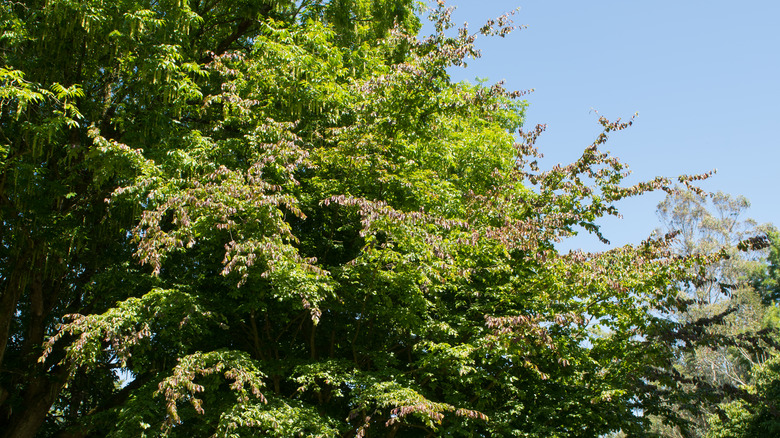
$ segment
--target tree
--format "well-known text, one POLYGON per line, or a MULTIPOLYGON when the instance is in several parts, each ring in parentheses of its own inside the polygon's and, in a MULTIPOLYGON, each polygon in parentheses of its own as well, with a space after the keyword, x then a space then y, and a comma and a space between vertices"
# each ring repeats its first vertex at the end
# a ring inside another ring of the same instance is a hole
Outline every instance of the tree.
POLYGON ((780 311, 777 304, 778 256, 780 249, 777 230, 770 230, 768 234, 770 243, 765 269, 753 273, 752 284, 763 300, 766 307, 760 322, 762 331, 768 332, 772 348, 763 350, 759 361, 751 370, 751 379, 746 389, 759 403, 749 403, 742 400, 731 401, 723 406, 724 414, 710 417, 710 429, 707 436, 712 438, 731 437, 773 436, 780 432, 780 415, 777 404, 780 387, 780 356, 777 351, 780 346, 780 311))
MULTIPOLYGON (((652 413, 663 413, 677 389, 650 383, 669 381, 675 350, 667 335, 684 333, 689 326, 665 317, 686 308, 681 285, 695 277, 690 268, 718 258, 711 255, 674 256, 671 235, 597 254, 557 253, 554 243, 583 229, 603 238, 596 220, 617 213, 616 201, 672 185, 666 177, 623 187, 626 166, 599 149, 611 134, 633 123, 599 119, 605 131, 571 164, 540 172, 534 142, 544 127, 521 132, 525 103, 503 87, 451 82, 446 70, 478 55, 474 32, 453 28, 443 1, 431 11, 436 33, 420 40, 414 2, 401 0, 245 1, 48 0, 2 3, 1 211, 4 230, 0 247, 0 370, 0 428, 7 437, 52 436, 595 436, 617 430, 640 433, 652 413)), ((512 27, 505 15, 482 26, 478 34, 504 36, 512 27)), ((684 184, 702 177, 679 177, 684 184)))
MULTIPOLYGON (((716 263, 700 268, 705 270, 704 282, 695 285, 689 291, 690 296, 695 302, 682 317, 690 321, 704 317, 711 318, 727 312, 726 329, 733 336, 746 332, 756 332, 761 330, 763 315, 767 309, 762 304, 762 300, 750 280, 765 268, 766 245, 756 248, 739 247, 750 238, 764 238, 770 226, 760 226, 751 219, 742 219, 750 204, 745 197, 735 197, 719 192, 707 197, 701 196, 693 192, 679 192, 674 196, 668 196, 659 206, 658 211, 665 228, 680 230, 681 235, 677 245, 677 252, 681 254, 725 252, 726 257, 716 263)), ((720 348, 716 351, 708 348, 701 348, 687 365, 693 373, 704 376, 713 384, 745 385, 750 370, 758 358, 746 350, 739 351, 740 361, 734 358, 734 346, 720 348)))
POLYGON ((753 383, 749 389, 750 393, 760 400, 760 403, 749 403, 742 400, 736 400, 723 405, 724 415, 711 417, 707 438, 743 438, 759 436, 774 436, 780 433, 780 414, 777 409, 777 401, 780 394, 780 370, 778 365, 780 357, 776 354, 755 369, 753 383))
POLYGON ((776 307, 778 302, 780 302, 780 234, 775 228, 767 232, 769 243, 767 262, 764 269, 754 272, 751 278, 752 285, 759 293, 764 304, 771 305, 776 307))
MULTIPOLYGON (((702 273, 699 281, 691 283, 687 291, 692 305, 675 317, 688 323, 704 320, 718 321, 701 332, 706 341, 681 350, 677 366, 682 380, 699 383, 690 387, 694 399, 700 403, 699 409, 683 414, 690 422, 679 431, 656 423, 655 429, 660 430, 663 436, 710 436, 712 419, 727 415, 733 408, 732 404, 756 404, 761 397, 746 394, 754 383, 755 373, 775 354, 772 330, 767 327, 766 320, 774 311, 762 301, 761 278, 766 278, 767 233, 772 234, 772 226, 760 225, 744 216, 750 204, 746 198, 732 196, 721 192, 705 195, 691 191, 676 191, 659 204, 658 211, 665 233, 675 229, 680 234, 674 246, 675 252, 681 255, 721 252, 724 256, 710 265, 694 267, 702 273), (725 392, 715 390, 713 395, 713 388, 723 388, 725 392), (711 393, 708 398, 701 390, 711 393)), ((684 412, 686 403, 679 403, 676 409, 684 412)))

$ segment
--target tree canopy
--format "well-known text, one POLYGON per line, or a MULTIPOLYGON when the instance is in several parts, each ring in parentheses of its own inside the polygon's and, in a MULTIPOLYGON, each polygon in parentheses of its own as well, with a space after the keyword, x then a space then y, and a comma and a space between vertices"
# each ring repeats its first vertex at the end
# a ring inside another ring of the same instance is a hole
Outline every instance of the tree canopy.
MULTIPOLYGON (((679 235, 673 245, 675 253, 682 255, 721 252, 724 256, 710 264, 694 267, 703 274, 688 286, 687 294, 692 303, 675 317, 682 321, 718 321, 718 324, 702 325, 700 331, 703 335, 696 346, 679 352, 675 367, 680 373, 679 381, 687 381, 688 396, 676 400, 674 408, 684 421, 673 427, 654 421, 651 430, 665 437, 773 436, 768 429, 761 433, 756 429, 746 433, 735 433, 741 426, 735 426, 731 420, 739 416, 743 424, 749 415, 734 415, 744 408, 754 409, 775 403, 766 391, 756 392, 756 384, 763 387, 770 386, 770 363, 778 359, 777 330, 777 308, 770 294, 774 274, 773 263, 777 247, 773 225, 760 225, 745 216, 749 206, 747 198, 717 192, 706 196, 688 191, 679 191, 669 195, 658 205, 658 212, 665 230, 679 230, 679 235), (712 387, 731 388, 725 394, 712 391, 712 387), (696 410, 688 408, 692 400, 697 402, 696 410)), ((774 417, 769 415, 761 421, 774 417)))
MULTIPOLYGON (((686 289, 719 254, 674 254, 673 233, 598 254, 556 251, 557 241, 582 230, 603 238, 596 220, 617 213, 616 201, 654 189, 675 190, 667 177, 625 186, 626 166, 601 149, 609 136, 633 123, 600 119, 603 131, 576 162, 541 171, 534 142, 544 127, 522 130, 525 101, 499 84, 452 83, 447 71, 478 55, 476 35, 503 36, 513 28, 509 15, 496 18, 475 31, 453 27, 443 1, 426 11, 409 0, 256 1, 238 0, 29 0, 0 5, 0 220, 0 427, 5 437, 56 436, 340 436, 344 437, 409 436, 596 436, 618 430, 640 434, 653 414, 673 416, 672 401, 683 394, 674 364, 682 346, 695 342, 701 322, 668 317, 688 308, 686 289), (434 22, 432 35, 417 37, 425 13, 434 22)), ((703 176, 682 176, 676 182, 687 184, 703 176)))

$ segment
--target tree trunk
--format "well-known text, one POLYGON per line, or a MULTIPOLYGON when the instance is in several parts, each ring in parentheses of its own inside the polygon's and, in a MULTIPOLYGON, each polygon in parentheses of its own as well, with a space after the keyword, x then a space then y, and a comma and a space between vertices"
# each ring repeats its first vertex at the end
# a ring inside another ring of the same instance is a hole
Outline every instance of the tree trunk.
MULTIPOLYGON (((46 364, 38 364, 38 357, 44 340, 46 319, 50 309, 45 305, 47 291, 51 289, 45 282, 44 251, 32 252, 36 245, 32 243, 20 256, 14 270, 10 275, 2 298, 0 336, 1 353, 5 351, 10 334, 10 319, 5 316, 15 316, 19 299, 27 292, 29 299, 29 320, 23 343, 19 352, 23 363, 19 371, 24 374, 13 380, 11 390, 4 388, 0 391, 0 406, 7 397, 6 392, 22 393, 22 404, 14 409, 3 409, 7 417, 0 419, 5 429, 2 433, 2 437, 15 438, 32 437, 36 435, 63 386, 68 370, 60 366, 54 367, 50 372, 46 372, 46 364)), ((0 352, 0 362, 3 357, 0 352)))
POLYGON ((1 438, 34 438, 44 421, 52 405, 64 384, 68 369, 64 367, 57 367, 53 372, 46 374, 41 374, 33 378, 25 392, 23 405, 11 417, 7 428, 1 438))
POLYGON ((30 272, 32 267, 32 262, 29 247, 22 251, 17 260, 13 270, 8 277, 4 288, 0 297, 0 369, 2 366, 5 352, 10 334, 10 326, 15 314, 18 301, 21 297, 26 284, 27 277, 25 274, 30 272))

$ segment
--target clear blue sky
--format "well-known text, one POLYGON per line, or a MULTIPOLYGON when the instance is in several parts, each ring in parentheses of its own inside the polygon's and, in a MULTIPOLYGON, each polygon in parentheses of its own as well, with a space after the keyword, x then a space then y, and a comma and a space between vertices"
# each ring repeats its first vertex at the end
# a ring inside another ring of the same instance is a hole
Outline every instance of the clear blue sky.
MULTIPOLYGON (((537 144, 545 155, 543 167, 574 161, 600 131, 594 110, 612 120, 640 113, 633 128, 612 135, 605 148, 629 165, 633 173, 630 183, 660 175, 672 177, 717 169, 717 174, 701 186, 708 190, 744 195, 753 203, 748 215, 760 223, 771 222, 780 225, 780 131, 780 1, 626 0, 566 1, 544 0, 449 0, 447 4, 459 7, 453 15, 455 23, 467 22, 474 33, 487 19, 520 7, 513 19, 517 25, 527 25, 504 38, 478 37, 477 46, 482 49, 482 58, 470 61, 468 68, 451 70, 453 80, 487 78, 491 83, 505 78, 508 89, 536 89, 528 98, 527 127, 546 122, 548 129, 537 144)), ((619 204, 625 219, 603 221, 605 235, 616 245, 639 242, 659 225, 654 206, 664 197, 659 193, 619 204)), ((591 250, 607 249, 593 238, 577 240, 572 245, 591 250)))

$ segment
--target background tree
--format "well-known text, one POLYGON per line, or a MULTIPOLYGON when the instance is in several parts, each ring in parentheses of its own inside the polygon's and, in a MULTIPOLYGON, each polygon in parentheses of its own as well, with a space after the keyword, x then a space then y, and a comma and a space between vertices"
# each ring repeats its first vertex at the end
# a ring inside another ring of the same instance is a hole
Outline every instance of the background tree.
MULTIPOLYGON (((710 420, 716 413, 723 415, 723 408, 730 400, 741 399, 745 394, 741 392, 753 385, 755 373, 777 352, 771 347, 773 337, 767 327, 767 319, 774 311, 762 298, 759 278, 766 278, 767 234, 772 232, 772 226, 756 224, 753 220, 744 218, 750 202, 743 197, 736 197, 720 192, 705 196, 693 191, 679 191, 669 195, 657 208, 665 233, 675 229, 679 235, 674 247, 676 253, 684 255, 721 252, 724 256, 716 262, 695 268, 702 273, 699 281, 690 284, 686 291, 692 303, 685 311, 676 315, 679 320, 689 323, 699 320, 717 321, 701 333, 707 339, 699 345, 684 349, 680 353, 677 366, 681 381, 687 381, 693 397, 705 409, 696 409, 683 415, 688 421, 680 428, 666 427, 657 422, 654 427, 664 436, 706 436, 710 428, 710 420)), ((683 412, 686 408, 683 402, 675 408, 683 412)))
MULTIPOLYGON (((742 219, 750 203, 743 197, 734 197, 720 192, 704 198, 693 192, 679 192, 659 204, 658 211, 665 228, 680 230, 680 236, 676 247, 678 254, 725 252, 727 256, 717 262, 705 267, 705 282, 696 285, 688 291, 695 302, 682 317, 690 321, 706 317, 712 318, 725 312, 730 312, 727 319, 729 334, 736 335, 742 332, 755 332, 760 330, 765 309, 760 296, 750 284, 750 279, 765 269, 766 250, 746 250, 739 245, 750 238, 764 235, 771 229, 767 226, 760 226, 750 219, 742 219)), ((746 385, 749 372, 756 360, 760 360, 744 349, 739 351, 740 360, 735 360, 733 348, 721 348, 716 351, 708 348, 702 348, 686 365, 692 373, 704 376, 714 384, 746 385)))
POLYGON ((780 311, 777 299, 778 263, 780 251, 780 241, 776 230, 769 230, 770 243, 766 267, 753 275, 753 286, 761 296, 766 307, 761 323, 762 330, 767 332, 773 348, 764 350, 759 362, 752 370, 750 384, 745 387, 759 402, 754 404, 739 399, 723 405, 724 415, 710 417, 709 437, 719 438, 724 437, 772 436, 780 433, 780 412, 777 405, 780 376, 778 365, 780 358, 778 352, 780 328, 780 311))
MULTIPOLYGON (((599 119, 604 130, 576 162, 539 172, 534 142, 544 127, 520 133, 525 104, 504 87, 450 82, 446 70, 476 56, 475 35, 505 35, 512 27, 507 15, 490 21, 476 33, 453 27, 442 1, 431 11, 435 34, 418 40, 419 23, 411 1, 151 1, 52 0, 2 3, 1 137, 3 145, 0 195, 3 229, 0 258, 1 304, 0 427, 8 437, 47 436, 595 436, 619 429, 640 434, 650 414, 664 414, 679 390, 670 383, 657 392, 651 381, 668 381, 677 351, 668 334, 682 335, 701 321, 671 321, 666 315, 687 311, 682 286, 719 255, 674 255, 671 236, 597 254, 557 253, 554 243, 582 229, 602 237, 596 219, 617 214, 616 201, 672 185, 666 177, 622 187, 626 166, 599 149, 611 134, 633 123, 599 119)), ((680 177, 683 184, 702 177, 680 177)))

